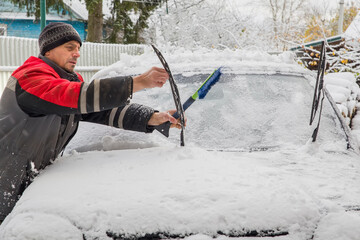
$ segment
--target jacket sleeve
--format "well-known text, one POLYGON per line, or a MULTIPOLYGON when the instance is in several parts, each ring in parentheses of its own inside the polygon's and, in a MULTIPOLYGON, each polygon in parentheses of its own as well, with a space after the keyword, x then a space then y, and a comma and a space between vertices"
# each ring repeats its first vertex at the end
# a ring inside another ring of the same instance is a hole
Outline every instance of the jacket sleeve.
POLYGON ((101 111, 111 109, 125 104, 132 96, 133 81, 131 77, 118 77, 98 80, 98 78, 90 83, 78 82, 73 82, 66 79, 62 79, 54 72, 48 69, 37 68, 30 71, 17 72, 14 76, 17 80, 16 88, 16 94, 18 103, 22 110, 32 116, 51 114, 65 115, 66 114, 82 114, 101 111))
POLYGON ((149 107, 134 103, 130 104, 127 104, 113 109, 100 112, 91 113, 82 115, 82 120, 85 121, 107 125, 128 130, 150 133, 154 130, 154 127, 150 126, 147 124, 150 118, 155 111, 155 110, 149 107))

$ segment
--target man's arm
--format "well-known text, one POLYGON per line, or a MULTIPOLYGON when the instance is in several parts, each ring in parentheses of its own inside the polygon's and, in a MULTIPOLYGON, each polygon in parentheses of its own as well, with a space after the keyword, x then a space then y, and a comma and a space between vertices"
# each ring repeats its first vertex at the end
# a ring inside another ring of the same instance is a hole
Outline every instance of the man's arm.
POLYGON ((129 104, 108 110, 86 114, 82 114, 82 121, 86 121, 110 126, 122 129, 143 132, 147 133, 151 132, 155 129, 148 125, 148 121, 155 112, 152 108, 138 104, 134 103, 133 104, 129 104))
POLYGON ((172 127, 182 128, 177 120, 169 114, 174 114, 176 110, 171 110, 167 112, 158 112, 149 107, 134 103, 133 104, 129 104, 113 109, 100 112, 96 112, 82 115, 82 121, 86 121, 101 124, 123 129, 128 130, 150 133, 154 130, 154 126, 159 125, 163 123, 168 121, 172 122, 171 128, 172 127))
POLYGON ((162 87, 166 82, 169 78, 168 74, 167 73, 164 69, 156 67, 152 67, 150 70, 138 76, 133 77, 133 91, 134 93, 143 89, 146 88, 162 87))
POLYGON ((34 115, 57 114, 61 115, 66 114, 82 114, 107 110, 123 105, 132 97, 132 93, 145 88, 160 87, 166 82, 167 74, 158 68, 153 68, 141 75, 134 77, 119 77, 92 81, 90 84, 81 82, 73 82, 59 78, 55 72, 47 65, 43 65, 24 72, 18 72, 13 75, 18 81, 16 88, 17 99, 20 106, 24 111, 30 115, 34 115))

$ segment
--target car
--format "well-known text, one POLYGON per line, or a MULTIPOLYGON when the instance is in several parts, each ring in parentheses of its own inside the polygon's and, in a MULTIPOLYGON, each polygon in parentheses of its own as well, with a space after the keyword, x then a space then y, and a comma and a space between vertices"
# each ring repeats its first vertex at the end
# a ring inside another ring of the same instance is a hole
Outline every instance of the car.
MULTIPOLYGON (((318 109, 313 125, 309 125, 316 82, 316 73, 306 70, 293 61, 293 55, 287 52, 278 55, 256 52, 199 49, 193 51, 165 47, 164 56, 167 60, 176 82, 183 102, 195 92, 212 71, 221 67, 221 78, 211 89, 205 98, 196 100, 186 111, 185 146, 180 146, 180 131, 172 128, 168 139, 156 131, 151 134, 136 133, 88 123, 81 123, 79 131, 62 156, 40 173, 26 190, 14 209, 0 227, 0 239, 175 239, 257 239, 357 239, 360 234, 359 146, 326 88, 323 93, 324 99, 322 109, 318 109), (314 142, 313 131, 318 127, 317 138, 314 142)), ((150 47, 141 56, 123 56, 122 60, 96 74, 94 78, 139 74, 154 65, 162 66, 150 47)), ((148 105, 160 110, 175 109, 169 83, 162 88, 144 90, 134 95, 132 101, 148 105)))

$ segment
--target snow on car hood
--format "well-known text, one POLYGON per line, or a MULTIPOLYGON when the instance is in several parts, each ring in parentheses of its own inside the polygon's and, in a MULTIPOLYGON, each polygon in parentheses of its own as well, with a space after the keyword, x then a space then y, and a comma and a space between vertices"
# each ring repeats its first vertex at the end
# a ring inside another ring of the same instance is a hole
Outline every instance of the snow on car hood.
POLYGON ((322 153, 310 146, 301 149, 275 152, 266 155, 258 153, 247 153, 237 154, 231 153, 211 152, 196 148, 164 147, 139 150, 123 150, 119 151, 76 153, 62 158, 46 169, 27 190, 12 213, 1 226, 1 239, 10 239, 16 235, 22 239, 47 239, 48 235, 53 239, 82 239, 82 233, 89 239, 104 239, 109 232, 126 236, 142 236, 146 233, 161 232, 180 235, 197 234, 217 235, 219 231, 226 233, 254 230, 271 230, 288 231, 295 237, 312 234, 326 205, 339 208, 336 204, 326 201, 338 194, 344 201, 355 189, 354 183, 340 174, 336 176, 328 175, 332 168, 328 163, 340 165, 338 161, 328 156, 325 163, 322 153), (336 187, 341 185, 347 188, 341 190, 336 187), (323 186, 319 192, 318 185, 323 186), (331 185, 336 181, 336 186, 331 185))
MULTIPOLYGON (((289 239, 309 239, 320 223, 322 229, 328 229, 338 219, 331 215, 323 222, 319 221, 331 208, 341 220, 346 220, 344 206, 356 204, 360 196, 355 169, 359 167, 359 162, 349 155, 343 155, 340 162, 337 154, 324 153, 319 146, 310 143, 297 150, 284 150, 275 152, 231 153, 207 151, 197 148, 171 146, 142 149, 73 153, 58 160, 46 169, 25 192, 14 210, 0 227, 0 239, 7 239, 73 239, 102 239, 107 239, 108 235, 128 237, 141 236, 158 232, 183 236, 192 234, 208 236, 217 236, 219 232, 224 234, 269 231, 288 232, 289 239)), ((360 216, 354 216, 348 221, 360 221, 360 216)), ((319 234, 328 232, 324 230, 319 234)), ((209 239, 205 237, 198 239, 209 239)))

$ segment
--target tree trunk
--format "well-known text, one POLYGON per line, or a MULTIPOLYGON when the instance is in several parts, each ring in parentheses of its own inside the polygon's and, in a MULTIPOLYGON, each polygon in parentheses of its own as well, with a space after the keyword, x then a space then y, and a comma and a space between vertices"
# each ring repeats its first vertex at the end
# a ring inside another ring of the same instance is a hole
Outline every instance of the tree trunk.
POLYGON ((103 21, 102 4, 102 0, 96 0, 98 1, 93 1, 87 6, 89 15, 88 16, 88 26, 87 41, 92 42, 102 42, 103 38, 103 21))

